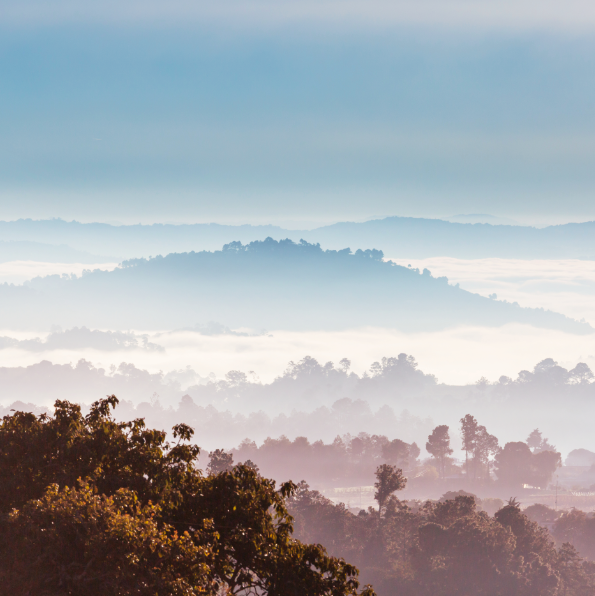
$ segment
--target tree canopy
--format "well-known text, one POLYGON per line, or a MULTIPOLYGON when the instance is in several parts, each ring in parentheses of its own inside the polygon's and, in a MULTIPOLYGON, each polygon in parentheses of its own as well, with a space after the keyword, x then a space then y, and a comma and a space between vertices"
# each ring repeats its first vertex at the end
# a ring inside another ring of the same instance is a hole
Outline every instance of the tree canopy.
MULTIPOLYGON (((118 424, 111 414, 118 402, 114 395, 94 403, 88 416, 83 416, 79 405, 57 400, 54 416, 17 412, 0 423, 0 584, 6 594, 68 595, 166 595, 265 594, 269 596, 345 596, 358 594, 358 570, 340 558, 330 557, 322 546, 301 543, 292 536, 294 522, 286 507, 286 501, 297 487, 290 481, 277 488, 274 481, 261 478, 252 467, 241 465, 204 477, 195 464, 200 448, 190 443, 194 431, 183 423, 173 427, 173 443, 168 442, 164 432, 146 428, 143 419, 118 424)), ((371 589, 365 588, 363 594, 372 595, 371 589)))

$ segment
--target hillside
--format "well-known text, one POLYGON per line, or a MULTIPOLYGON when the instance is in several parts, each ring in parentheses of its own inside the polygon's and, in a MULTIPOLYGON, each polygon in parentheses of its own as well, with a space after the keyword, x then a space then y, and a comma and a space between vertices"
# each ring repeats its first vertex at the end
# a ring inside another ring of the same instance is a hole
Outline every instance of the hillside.
POLYGON ((115 329, 171 329, 209 320, 219 321, 234 328, 241 327, 302 330, 341 329, 363 326, 381 326, 411 330, 435 330, 464 324, 494 326, 515 322, 578 333, 591 333, 593 328, 553 312, 526 308, 476 295, 449 284, 445 277, 434 278, 428 270, 421 272, 384 261, 379 250, 322 250, 319 245, 287 240, 279 242, 269 239, 244 245, 236 241, 215 252, 186 253, 126 261, 117 270, 88 272, 80 278, 51 276, 32 280, 23 287, 2 286, 0 293, 0 325, 31 328, 52 324, 67 326, 79 325, 115 329))

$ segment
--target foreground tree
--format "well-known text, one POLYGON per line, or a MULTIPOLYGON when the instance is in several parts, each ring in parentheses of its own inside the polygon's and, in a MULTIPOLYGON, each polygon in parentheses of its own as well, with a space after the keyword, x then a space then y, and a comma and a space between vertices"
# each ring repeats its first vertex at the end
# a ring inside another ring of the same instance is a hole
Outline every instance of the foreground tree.
POLYGON ((292 537, 292 521, 285 504, 296 488, 290 481, 277 489, 274 482, 260 477, 254 469, 241 465, 224 472, 203 477, 195 464, 200 449, 189 443, 193 430, 182 424, 173 428, 174 444, 167 443, 165 432, 147 429, 141 419, 117 424, 110 414, 119 401, 113 396, 95 403, 84 418, 79 406, 58 400, 54 417, 19 412, 2 420, 0 432, 0 594, 20 595, 35 594, 47 596, 84 595, 200 595, 257 593, 269 596, 350 596, 358 593, 357 569, 341 559, 330 557, 322 546, 303 544, 292 537))
POLYGON ((78 488, 50 486, 42 498, 26 503, 22 509, 13 511, 2 529, 0 579, 3 594, 114 594, 123 595, 185 594, 190 596, 212 593, 218 586, 212 572, 213 553, 209 547, 200 545, 186 532, 181 535, 170 525, 158 522, 160 510, 156 505, 141 505, 132 490, 120 489, 113 497, 98 495, 88 483, 81 482, 78 488))

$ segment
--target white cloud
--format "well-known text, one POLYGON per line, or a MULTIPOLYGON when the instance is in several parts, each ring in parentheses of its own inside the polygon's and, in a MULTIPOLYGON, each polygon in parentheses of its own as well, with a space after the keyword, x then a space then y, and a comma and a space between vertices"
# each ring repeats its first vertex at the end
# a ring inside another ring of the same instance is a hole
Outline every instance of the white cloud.
POLYGON ((398 264, 422 269, 428 268, 434 277, 446 276, 452 284, 459 283, 462 288, 486 296, 496 293, 499 299, 516 302, 525 307, 539 307, 556 311, 576 319, 586 318, 595 327, 595 261, 574 259, 529 260, 492 258, 468 260, 445 257, 437 257, 425 259, 391 258, 398 264))
MULTIPOLYGON (((84 358, 108 368, 126 361, 153 372, 178 370, 191 366, 201 377, 213 373, 221 379, 229 370, 254 371, 262 381, 269 382, 282 373, 290 360, 298 361, 308 354, 323 363, 333 361, 336 365, 344 356, 352 360, 352 369, 360 375, 376 360, 404 352, 415 356, 423 372, 435 374, 440 382, 455 384, 473 383, 483 376, 494 382, 503 374, 514 378, 521 369, 530 369, 543 358, 551 357, 570 369, 580 360, 595 368, 593 336, 579 336, 521 325, 510 324, 499 328, 461 327, 436 332, 406 333, 390 329, 364 328, 335 332, 305 332, 273 331, 268 335, 256 337, 208 336, 187 332, 160 335, 150 339, 166 348, 166 353, 136 352, 100 352, 96 350, 62 350, 43 353, 33 353, 15 349, 2 350, 3 366, 25 366, 46 359, 58 364, 64 364, 84 358)), ((0 335, 21 338, 44 335, 39 333, 20 334, 10 330, 0 330, 0 335)))
POLYGON ((108 270, 112 270, 117 267, 118 263, 103 263, 93 264, 71 263, 60 263, 29 261, 11 261, 0 263, 0 283, 20 284, 35 277, 54 275, 73 274, 80 276, 84 270, 92 270, 97 269, 108 270))

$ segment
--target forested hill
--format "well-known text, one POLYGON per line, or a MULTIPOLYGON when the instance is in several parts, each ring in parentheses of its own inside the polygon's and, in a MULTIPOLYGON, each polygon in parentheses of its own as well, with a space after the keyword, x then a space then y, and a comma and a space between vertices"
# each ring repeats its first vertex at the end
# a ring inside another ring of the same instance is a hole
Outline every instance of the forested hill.
POLYGON ((230 326, 275 329, 339 329, 370 325, 400 328, 406 330, 430 330, 465 324, 493 326, 516 322, 580 333, 591 333, 593 328, 552 312, 525 308, 473 294, 449 284, 446 278, 434 278, 427 269, 422 272, 383 261, 383 252, 376 250, 322 250, 319 245, 287 240, 278 242, 270 238, 245 245, 235 241, 214 252, 187 253, 126 261, 117 270, 88 272, 80 278, 50 277, 34 279, 24 287, 2 286, 0 294, 0 324, 14 328, 56 324, 67 326, 82 325, 104 328, 133 328, 156 329, 183 327, 200 321, 215 320, 230 326))
POLYGON ((240 241, 246 243, 271 237, 277 240, 289 238, 297 242, 303 238, 309 242, 320 243, 325 248, 340 249, 348 245, 354 249, 373 246, 392 257, 422 258, 437 256, 468 258, 498 257, 505 258, 576 258, 595 259, 595 222, 552 226, 541 229, 526 226, 456 223, 435 219, 390 217, 360 223, 344 222, 309 230, 289 230, 274 226, 199 224, 112 225, 101 223, 83 223, 58 220, 34 220, 0 221, 0 241, 25 241, 52 244, 66 244, 75 249, 101 255, 119 255, 123 258, 130 258, 189 251, 214 250, 231 241, 240 241))

